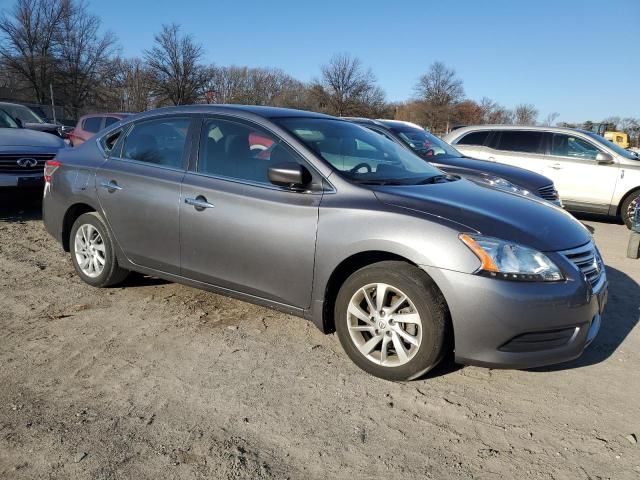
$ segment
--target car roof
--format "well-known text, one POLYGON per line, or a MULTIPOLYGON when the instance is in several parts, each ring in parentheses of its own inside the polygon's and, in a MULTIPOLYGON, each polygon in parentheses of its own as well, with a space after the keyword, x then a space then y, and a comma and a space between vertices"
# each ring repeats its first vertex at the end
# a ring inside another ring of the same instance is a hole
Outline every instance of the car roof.
POLYGON ((451 131, 447 136, 453 136, 457 137, 463 134, 474 131, 514 130, 522 130, 547 132, 566 133, 572 133, 579 132, 585 134, 593 133, 582 129, 566 127, 537 126, 527 125, 515 125, 493 124, 487 124, 485 125, 474 125, 461 127, 451 131))
POLYGON ((382 124, 391 128, 394 127, 398 128, 399 127, 408 127, 419 130, 425 130, 415 123, 401 120, 381 119, 376 120, 382 124))
POLYGON ((124 112, 98 112, 94 113, 88 113, 82 116, 85 117, 101 117, 112 116, 127 117, 135 114, 132 113, 124 112))
POLYGON ((11 102, 0 102, 0 107, 3 106, 20 106, 31 109, 28 106, 23 104, 11 102))
POLYGON ((160 108, 141 113, 139 117, 161 113, 222 113, 245 112, 265 118, 273 118, 296 117, 337 119, 337 117, 315 112, 293 109, 267 106, 224 104, 198 104, 191 105, 168 107, 160 108))

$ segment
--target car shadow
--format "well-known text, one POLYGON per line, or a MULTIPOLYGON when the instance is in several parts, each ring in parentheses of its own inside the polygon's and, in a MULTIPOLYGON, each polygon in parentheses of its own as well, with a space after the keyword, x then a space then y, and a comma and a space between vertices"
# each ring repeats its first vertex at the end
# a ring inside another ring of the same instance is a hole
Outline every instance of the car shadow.
POLYGON ((168 284, 173 283, 163 279, 150 276, 135 272, 131 272, 123 283, 117 285, 117 287, 129 288, 138 287, 143 287, 156 286, 168 284))
POLYGON ((571 213, 575 218, 579 220, 590 221, 609 224, 620 225, 624 224, 620 218, 606 215, 586 213, 571 213))
POLYGON ((607 266, 607 275, 609 282, 609 299, 602 316, 602 323, 599 333, 593 342, 578 359, 565 363, 547 367, 544 367, 528 370, 532 372, 542 372, 568 370, 592 365, 603 362, 611 356, 640 321, 639 311, 640 307, 640 285, 626 274, 612 267, 607 266))
POLYGON ((25 190, 27 191, 12 189, 4 189, 0 191, 0 222, 19 222, 31 220, 38 220, 42 219, 42 189, 25 190))

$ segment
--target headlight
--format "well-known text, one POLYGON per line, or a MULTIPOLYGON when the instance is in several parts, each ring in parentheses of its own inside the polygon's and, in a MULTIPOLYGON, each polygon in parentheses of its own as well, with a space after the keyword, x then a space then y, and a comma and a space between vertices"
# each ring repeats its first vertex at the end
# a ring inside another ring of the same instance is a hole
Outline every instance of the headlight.
POLYGON ((527 247, 495 238, 460 233, 459 238, 481 261, 481 266, 478 273, 495 278, 520 281, 559 281, 565 279, 560 270, 545 254, 527 247))
POLYGON ((497 188, 504 191, 515 193, 522 195, 527 196, 531 194, 531 192, 523 188, 518 186, 503 178, 496 176, 491 175, 489 176, 483 177, 482 182, 492 187, 497 188))

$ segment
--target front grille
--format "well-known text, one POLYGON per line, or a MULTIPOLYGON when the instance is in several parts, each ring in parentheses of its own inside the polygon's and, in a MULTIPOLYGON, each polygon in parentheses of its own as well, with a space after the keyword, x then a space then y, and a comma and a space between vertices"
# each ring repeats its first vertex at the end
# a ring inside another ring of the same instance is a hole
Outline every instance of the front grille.
POLYGON ((598 252, 593 243, 588 243, 587 245, 561 253, 574 264, 583 275, 592 287, 596 286, 600 280, 605 270, 604 264, 598 252))
POLYGON ((0 154, 0 173, 32 173, 42 171, 44 171, 45 162, 54 158, 56 154, 0 154), (22 166, 17 163, 22 159, 32 159, 36 161, 35 165, 22 166))
POLYGON ((540 197, 546 200, 552 200, 550 201, 558 200, 559 196, 554 184, 550 184, 552 185, 545 186, 538 189, 538 193, 540 197))

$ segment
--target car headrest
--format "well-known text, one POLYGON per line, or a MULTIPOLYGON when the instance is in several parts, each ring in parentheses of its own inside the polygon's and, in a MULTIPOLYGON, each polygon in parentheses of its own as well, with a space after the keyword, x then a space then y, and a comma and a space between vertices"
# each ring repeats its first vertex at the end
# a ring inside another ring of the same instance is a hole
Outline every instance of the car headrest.
POLYGON ((247 135, 233 135, 228 138, 226 142, 226 148, 225 148, 228 158, 247 158, 250 153, 250 147, 247 135))

